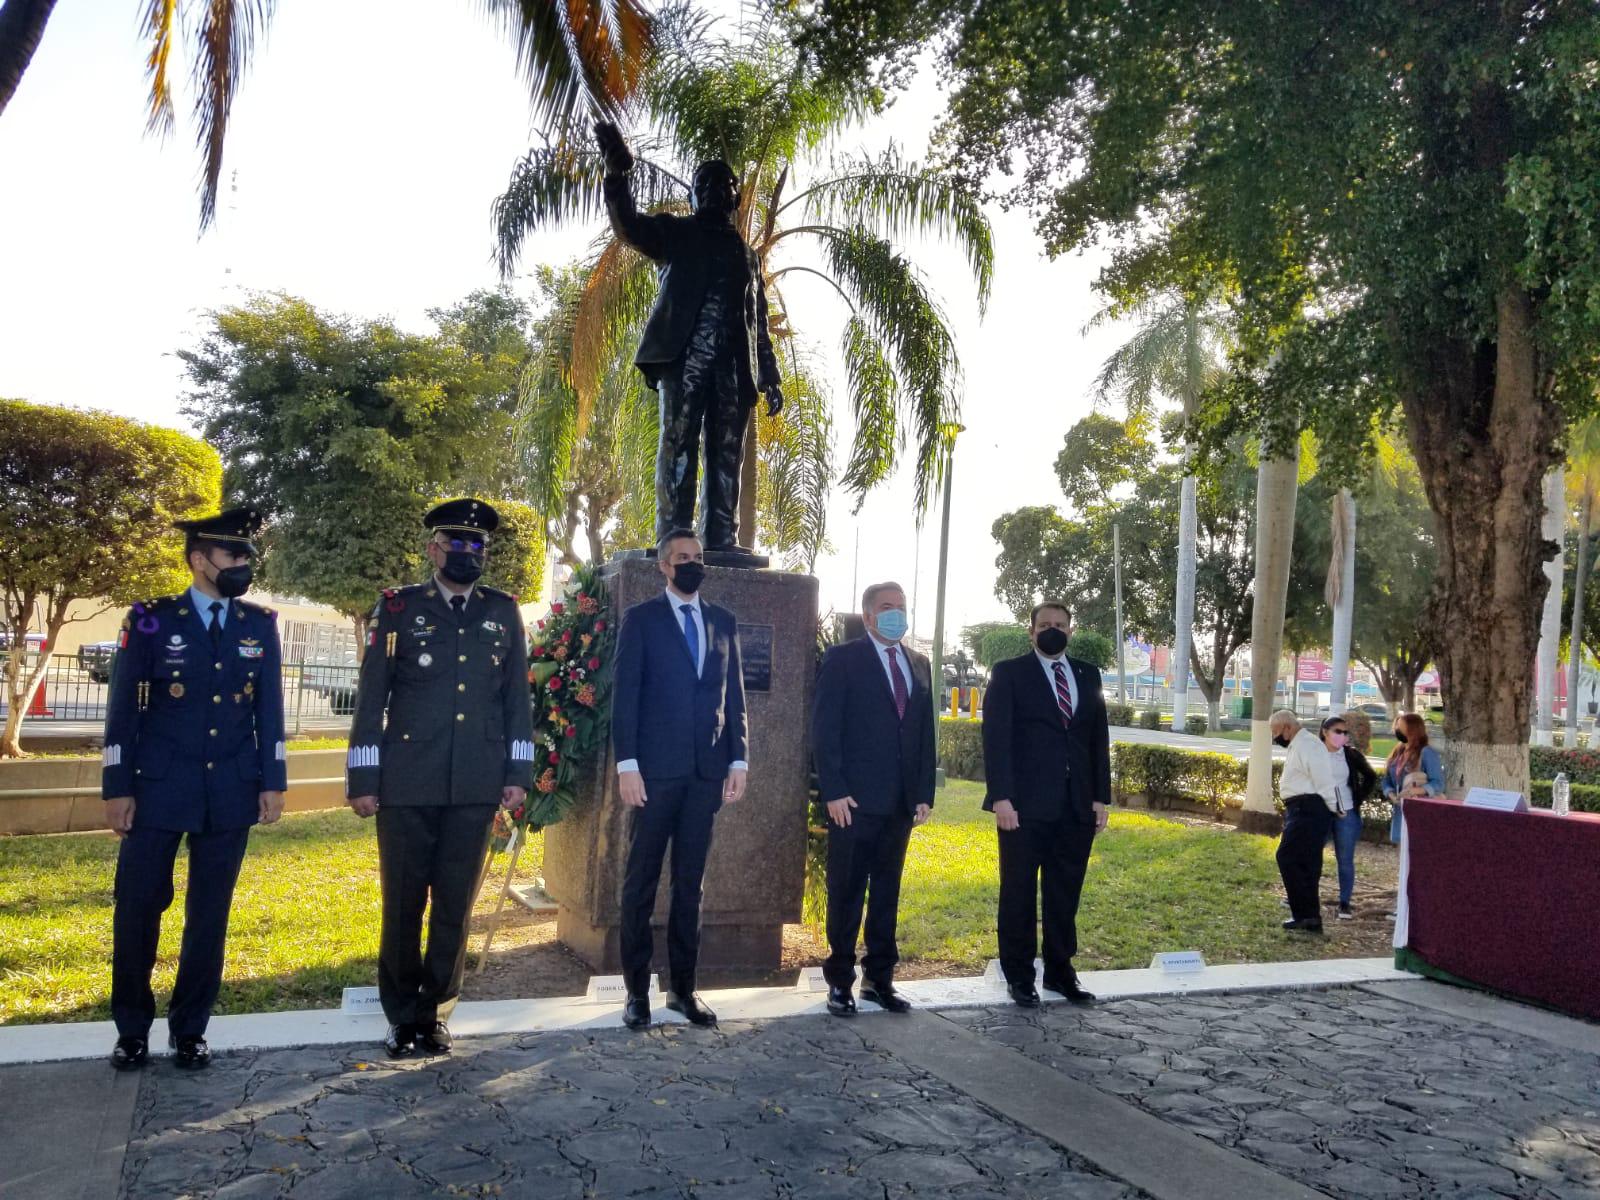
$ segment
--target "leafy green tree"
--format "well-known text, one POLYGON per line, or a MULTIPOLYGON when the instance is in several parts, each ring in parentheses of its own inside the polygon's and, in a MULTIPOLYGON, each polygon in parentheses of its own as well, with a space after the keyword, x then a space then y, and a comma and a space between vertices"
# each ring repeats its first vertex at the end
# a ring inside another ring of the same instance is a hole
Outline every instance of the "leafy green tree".
POLYGON ((1112 638, 1090 628, 1075 628, 1069 640, 1067 652, 1069 656, 1092 665, 1103 671, 1109 669, 1115 664, 1116 646, 1112 638))
POLYGON ((983 638, 976 658, 979 664, 990 669, 998 662, 1025 654, 1030 650, 1032 644, 1028 630, 1020 625, 1004 625, 990 630, 983 638))
MULTIPOLYGON (((638 0, 556 2, 552 0, 486 0, 481 6, 515 45, 518 67, 529 83, 535 105, 535 119, 559 130, 591 109, 614 115, 632 94, 651 43, 650 18, 638 0)), ((180 65, 173 59, 185 32, 193 42, 196 140, 203 157, 200 224, 203 231, 214 217, 231 105, 275 8, 275 0, 136 0, 143 13, 141 33, 147 44, 148 132, 166 137, 176 126, 173 81, 180 65)), ((44 34, 56 0, 8 0, 0 6, 0 113, 5 110, 44 34)))
POLYGON ((509 592, 523 604, 531 604, 542 598, 549 549, 544 522, 537 511, 525 503, 497 498, 493 503, 500 520, 496 530, 490 539, 483 579, 486 584, 509 592))
POLYGON ((1101 285, 1123 300, 1170 288, 1201 296, 1228 289, 1245 377, 1206 403, 1198 429, 1214 447, 1236 429, 1265 429, 1274 462, 1301 427, 1314 427, 1343 479, 1355 479, 1376 422, 1398 406, 1435 515, 1440 570, 1433 611, 1451 754, 1449 781, 1526 789, 1532 663, 1544 594, 1541 479, 1563 456, 1566 426, 1594 410, 1600 365, 1600 89, 1593 84, 1600 12, 1593 4, 1458 2, 1447 9, 1392 0, 1333 5, 1220 0, 1042 5, 1006 0, 975 7, 950 0, 817 0, 808 45, 835 73, 854 79, 935 39, 951 94, 950 156, 976 179, 1009 168, 1013 201, 1030 206, 1052 254, 1102 240, 1117 247, 1101 285))
POLYGON ((1016 623, 1012 621, 985 621, 963 627, 958 634, 958 642, 974 660, 978 660, 983 638, 993 629, 1014 627, 1016 623))
POLYGON ((187 586, 188 574, 173 521, 217 511, 223 469, 214 450, 192 437, 118 416, 0 399, 0 529, 0 595, 7 646, 3 671, 8 712, 0 742, 0 757, 19 757, 21 721, 45 673, 61 631, 68 622, 187 586), (45 651, 32 659, 23 649, 35 625, 45 638, 45 651), (77 600, 95 600, 101 607, 73 618, 68 611, 77 600))
POLYGON ((197 348, 180 352, 192 387, 184 408, 223 455, 227 493, 247 499, 269 516, 261 573, 264 585, 330 605, 351 618, 360 634, 376 591, 422 573, 423 515, 440 494, 462 494, 472 483, 497 476, 509 420, 504 372, 450 337, 406 334, 384 321, 360 322, 325 314, 295 297, 264 295, 217 313, 197 348))
MULTIPOLYGON (((842 482, 859 497, 893 473, 907 441, 912 442, 917 504, 925 509, 948 456, 959 404, 961 368, 941 305, 899 242, 917 235, 950 240, 967 258, 981 305, 987 298, 993 267, 992 235, 977 193, 941 170, 909 162, 895 148, 875 157, 827 153, 876 101, 870 90, 824 80, 770 17, 745 24, 735 39, 681 7, 659 13, 657 51, 641 82, 644 113, 660 137, 637 141, 633 185, 641 209, 685 212, 687 183, 695 163, 720 156, 739 176, 742 201, 736 223, 761 260, 780 360, 792 373, 796 319, 783 291, 790 275, 822 277, 852 308, 838 349, 857 431, 842 482)), ((619 345, 628 345, 655 296, 655 266, 606 234, 573 317, 570 381, 577 395, 579 436, 619 345)), ((528 234, 569 222, 597 222, 603 214, 603 165, 597 152, 563 145, 533 149, 517 166, 496 206, 501 268, 510 272, 528 234)), ((740 527, 756 528, 756 457, 747 455, 740 527)), ((758 423, 757 442, 772 433, 758 423)))

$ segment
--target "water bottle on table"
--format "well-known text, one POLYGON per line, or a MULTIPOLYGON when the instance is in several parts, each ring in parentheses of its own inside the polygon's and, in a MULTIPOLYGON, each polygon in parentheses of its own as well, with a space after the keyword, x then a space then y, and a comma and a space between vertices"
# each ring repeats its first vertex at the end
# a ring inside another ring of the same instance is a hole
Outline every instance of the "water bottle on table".
POLYGON ((1563 771, 1557 775, 1552 783, 1552 811, 1555 815, 1562 816, 1568 815, 1570 810, 1570 785, 1567 777, 1563 771))

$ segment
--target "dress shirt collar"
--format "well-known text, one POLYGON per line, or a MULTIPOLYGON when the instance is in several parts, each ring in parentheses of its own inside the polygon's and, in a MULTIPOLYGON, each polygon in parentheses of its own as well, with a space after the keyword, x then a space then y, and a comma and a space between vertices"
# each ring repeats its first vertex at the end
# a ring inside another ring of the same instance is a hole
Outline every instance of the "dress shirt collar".
POLYGON ((703 625, 704 619, 699 592, 685 598, 675 592, 669 585, 665 590, 666 598, 675 616, 681 620, 682 605, 689 604, 693 609, 696 617, 703 625))
POLYGON ((443 597, 445 603, 448 607, 453 597, 460 595, 466 597, 467 604, 471 602, 476 584, 468 584, 464 589, 444 579, 439 573, 435 572, 433 580, 435 586, 443 597))
POLYGON ((230 602, 224 598, 210 596, 200 590, 197 586, 192 585, 188 590, 191 604, 200 617, 202 624, 208 624, 210 617, 210 606, 214 603, 220 603, 222 607, 219 612, 219 622, 225 626, 230 610, 230 602))

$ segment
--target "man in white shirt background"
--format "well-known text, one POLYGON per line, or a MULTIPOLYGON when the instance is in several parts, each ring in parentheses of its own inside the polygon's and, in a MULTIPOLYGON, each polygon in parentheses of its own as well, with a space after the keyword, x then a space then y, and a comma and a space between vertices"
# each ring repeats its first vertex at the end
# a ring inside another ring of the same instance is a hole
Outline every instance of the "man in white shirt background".
POLYGON ((1292 916, 1282 924, 1287 931, 1322 933, 1319 896, 1323 849, 1331 833, 1339 802, 1330 767, 1327 749, 1319 737, 1302 728, 1294 712, 1280 709, 1272 714, 1269 724, 1274 743, 1289 750, 1278 785, 1285 807, 1283 831, 1276 857, 1292 916))

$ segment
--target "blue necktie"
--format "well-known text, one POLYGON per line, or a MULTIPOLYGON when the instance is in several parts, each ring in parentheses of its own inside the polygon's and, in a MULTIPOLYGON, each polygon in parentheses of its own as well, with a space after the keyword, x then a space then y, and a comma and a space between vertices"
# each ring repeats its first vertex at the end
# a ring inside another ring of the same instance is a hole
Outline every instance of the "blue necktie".
POLYGON ((691 660, 694 664, 697 676, 699 672, 699 639, 698 628, 693 613, 693 604, 683 604, 679 607, 683 615, 684 632, 691 660))

